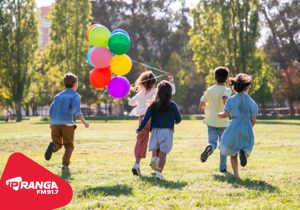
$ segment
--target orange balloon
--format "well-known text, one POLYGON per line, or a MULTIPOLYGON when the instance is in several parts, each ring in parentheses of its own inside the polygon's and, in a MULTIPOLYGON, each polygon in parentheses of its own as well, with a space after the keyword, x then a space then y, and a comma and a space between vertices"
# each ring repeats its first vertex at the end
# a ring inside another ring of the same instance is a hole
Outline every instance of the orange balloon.
POLYGON ((89 26, 87 31, 86 34, 87 40, 90 41, 89 39, 89 35, 90 31, 96 26, 101 24, 94 24, 89 26))

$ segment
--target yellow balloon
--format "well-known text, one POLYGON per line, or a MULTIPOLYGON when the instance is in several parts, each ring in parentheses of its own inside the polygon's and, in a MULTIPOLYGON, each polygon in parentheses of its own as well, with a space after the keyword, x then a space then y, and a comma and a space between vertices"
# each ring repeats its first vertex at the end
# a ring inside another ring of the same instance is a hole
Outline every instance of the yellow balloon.
POLYGON ((110 67, 111 67, 111 71, 115 74, 121 76, 123 76, 127 74, 131 71, 132 66, 132 62, 129 56, 125 54, 121 55, 114 55, 111 62, 110 67))

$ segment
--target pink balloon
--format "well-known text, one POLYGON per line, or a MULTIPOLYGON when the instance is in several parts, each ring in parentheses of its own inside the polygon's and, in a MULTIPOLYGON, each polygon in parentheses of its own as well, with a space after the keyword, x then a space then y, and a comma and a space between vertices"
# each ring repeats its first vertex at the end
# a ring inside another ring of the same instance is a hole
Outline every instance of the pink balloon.
POLYGON ((91 52, 90 56, 90 60, 94 67, 99 68, 104 68, 109 66, 111 62, 112 58, 112 54, 109 50, 108 48, 102 47, 97 47, 91 52))

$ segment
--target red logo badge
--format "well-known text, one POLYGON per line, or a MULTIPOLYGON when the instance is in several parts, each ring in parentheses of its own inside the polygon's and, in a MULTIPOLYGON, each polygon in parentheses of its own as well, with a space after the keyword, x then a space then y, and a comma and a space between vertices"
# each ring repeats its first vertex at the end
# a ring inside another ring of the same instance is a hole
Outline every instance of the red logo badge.
POLYGON ((48 210, 58 208, 67 205, 71 201, 73 194, 71 186, 64 180, 38 164, 21 153, 15 153, 10 156, 3 173, 0 182, 0 209, 9 209, 13 210, 15 209, 48 210))

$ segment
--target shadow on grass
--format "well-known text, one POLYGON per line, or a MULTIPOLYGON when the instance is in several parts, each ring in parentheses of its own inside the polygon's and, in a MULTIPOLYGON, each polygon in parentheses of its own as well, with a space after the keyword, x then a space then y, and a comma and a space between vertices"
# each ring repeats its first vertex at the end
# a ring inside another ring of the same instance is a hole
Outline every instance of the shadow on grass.
POLYGON ((296 122, 291 122, 279 121, 275 121, 269 120, 271 121, 257 121, 257 124, 261 124, 272 125, 289 125, 300 126, 300 123, 296 122))
POLYGON ((278 187, 272 185, 262 180, 252 180, 248 178, 243 180, 244 179, 239 179, 235 177, 230 173, 226 173, 225 175, 214 175, 214 179, 218 181, 225 182, 232 184, 235 187, 243 187, 254 190, 272 192, 279 192, 279 191, 278 187))
POLYGON ((153 176, 152 177, 148 176, 142 176, 139 178, 143 181, 150 183, 152 185, 161 187, 169 189, 181 189, 187 185, 187 182, 181 181, 176 181, 160 180, 153 176))
POLYGON ((118 185, 111 186, 95 187, 86 189, 81 191, 81 192, 79 195, 79 197, 91 197, 100 195, 107 196, 113 196, 117 197, 122 195, 126 195, 127 196, 132 194, 132 187, 130 187, 126 185, 118 185))

